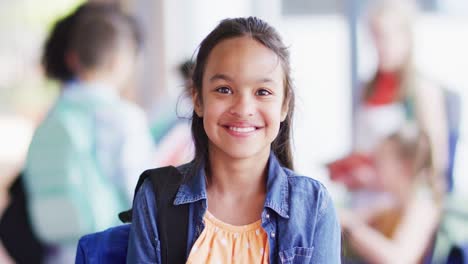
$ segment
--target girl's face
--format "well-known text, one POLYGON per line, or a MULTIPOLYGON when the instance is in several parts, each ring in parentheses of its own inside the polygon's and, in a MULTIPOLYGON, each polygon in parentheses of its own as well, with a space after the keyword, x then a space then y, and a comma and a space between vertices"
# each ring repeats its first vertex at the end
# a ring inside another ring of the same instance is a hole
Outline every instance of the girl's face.
POLYGON ((284 83, 284 73, 278 56, 272 51, 250 37, 237 37, 221 41, 213 48, 208 57, 203 78, 202 95, 194 94, 194 100, 195 110, 198 116, 203 117, 204 128, 209 140, 209 148, 210 156, 222 157, 230 159, 242 159, 268 156, 270 151, 270 145, 277 135, 280 127, 280 122, 284 120, 287 114, 287 106, 283 104, 285 94, 284 83))

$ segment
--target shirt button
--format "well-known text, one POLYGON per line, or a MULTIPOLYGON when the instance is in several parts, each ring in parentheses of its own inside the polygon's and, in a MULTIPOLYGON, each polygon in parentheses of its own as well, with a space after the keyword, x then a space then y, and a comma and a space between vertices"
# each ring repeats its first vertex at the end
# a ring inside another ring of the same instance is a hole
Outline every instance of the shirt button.
POLYGON ((270 217, 270 216, 267 212, 266 217, 268 220, 270 217))
POLYGON ((271 237, 274 238, 275 238, 275 232, 271 232, 271 237))

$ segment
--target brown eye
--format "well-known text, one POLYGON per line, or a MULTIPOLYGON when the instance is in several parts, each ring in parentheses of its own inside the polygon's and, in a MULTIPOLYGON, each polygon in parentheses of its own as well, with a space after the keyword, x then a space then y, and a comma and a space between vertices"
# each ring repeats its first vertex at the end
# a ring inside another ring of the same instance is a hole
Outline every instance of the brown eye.
POLYGON ((215 90, 218 92, 224 94, 232 94, 232 90, 228 87, 220 87, 215 90))
POLYGON ((269 90, 263 89, 259 89, 258 91, 257 89, 256 95, 260 96, 264 96, 271 95, 271 92, 267 91, 269 90))

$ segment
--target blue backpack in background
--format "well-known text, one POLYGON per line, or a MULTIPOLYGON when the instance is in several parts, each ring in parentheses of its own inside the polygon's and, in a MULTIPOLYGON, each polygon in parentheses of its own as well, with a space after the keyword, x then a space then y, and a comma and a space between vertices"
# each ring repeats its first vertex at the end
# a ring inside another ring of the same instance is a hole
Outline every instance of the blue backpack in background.
MULTIPOLYGON (((179 187, 183 180, 183 176, 179 169, 172 166, 158 168, 145 171, 140 177, 135 190, 135 194, 146 179, 151 182, 154 192, 157 205, 158 214, 156 219, 157 223, 160 243, 161 261, 165 264, 184 264, 186 260, 189 208, 188 204, 174 205, 173 201, 177 193, 179 187)), ((130 224, 124 224, 106 230, 101 232, 90 234, 83 237, 79 240, 75 264, 85 264, 96 263, 103 264, 126 263, 127 251, 130 229, 130 224)), ((131 209, 119 214, 119 218, 125 223, 131 222, 132 218, 132 211, 131 209)))

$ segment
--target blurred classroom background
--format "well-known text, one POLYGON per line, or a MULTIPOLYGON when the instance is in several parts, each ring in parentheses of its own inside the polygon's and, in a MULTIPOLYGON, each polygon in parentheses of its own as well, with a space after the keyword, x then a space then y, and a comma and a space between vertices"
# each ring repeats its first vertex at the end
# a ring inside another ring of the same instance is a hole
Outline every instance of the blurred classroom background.
MULTIPOLYGON (((366 25, 366 8, 373 0, 239 0, 235 1, 205 0, 108 0, 103 2, 115 2, 137 19, 142 28, 144 42, 135 74, 122 92, 122 96, 142 107, 148 118, 156 144, 158 155, 162 156, 180 136, 171 122, 176 116, 189 117, 191 113, 190 105, 181 95, 184 90, 184 81, 178 66, 194 56, 197 46, 205 35, 223 18, 252 15, 261 17, 278 29, 291 52, 291 63, 296 92, 297 107, 293 132, 295 167, 299 173, 317 178, 327 186, 338 206, 345 204, 347 193, 344 186, 330 180, 326 164, 346 155, 353 149, 355 111, 362 84, 372 78, 377 68, 377 53, 366 25)), ((59 84, 46 78, 40 61, 45 39, 56 21, 73 11, 84 0, 20 0, 12 1, 2 0, 0 7, 0 217, 11 201, 8 190, 22 168, 34 130, 43 119, 60 92, 59 84)), ((421 72, 457 95, 461 102, 458 138, 453 168, 453 188, 450 192, 451 203, 456 205, 462 216, 447 220, 458 230, 447 235, 447 240, 468 240, 468 175, 468 125, 466 101, 468 97, 468 2, 464 0, 418 0, 421 11, 415 20, 413 57, 415 67, 421 72)), ((7 250, 1 249, 0 263, 14 263, 7 250)), ((172 163, 162 158, 155 164, 172 163)), ((448 251, 441 246, 440 255, 448 251)), ((190 154, 185 153, 187 161, 190 154)))

